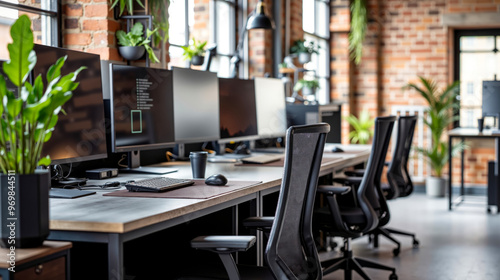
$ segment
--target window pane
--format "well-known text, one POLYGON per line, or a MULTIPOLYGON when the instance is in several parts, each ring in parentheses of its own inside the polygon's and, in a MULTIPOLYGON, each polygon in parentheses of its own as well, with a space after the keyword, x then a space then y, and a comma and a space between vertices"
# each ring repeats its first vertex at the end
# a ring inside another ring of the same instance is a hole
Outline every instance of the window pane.
POLYGON ((169 42, 172 44, 183 45, 187 45, 188 43, 186 40, 185 35, 187 31, 185 28, 186 23, 185 10, 185 1, 170 1, 169 8, 169 42))
POLYGON ((460 58, 460 75, 461 79, 460 96, 460 103, 461 107, 460 114, 460 125, 465 127, 470 126, 476 127, 477 123, 476 119, 482 115, 481 107, 482 105, 482 81, 487 80, 493 80, 498 58, 495 59, 497 55, 493 53, 461 53, 460 58))
POLYGON ((494 48, 494 36, 463 36, 461 37, 460 38, 460 50, 463 51, 492 51, 494 48))
POLYGON ((318 35, 327 38, 329 38, 329 5, 326 3, 317 0, 316 5, 316 11, 317 11, 315 19, 317 24, 316 33, 318 35))
POLYGON ((319 79, 320 87, 316 93, 316 100, 321 104, 329 104, 330 102, 330 88, 329 79, 327 78, 321 78, 319 79))
POLYGON ((230 57, 224 56, 217 56, 215 60, 212 62, 210 71, 212 72, 216 72, 218 75, 218 77, 225 78, 229 78, 230 76, 230 57))
POLYGON ((235 17, 234 12, 234 8, 230 5, 224 2, 216 1, 216 25, 217 41, 216 39, 217 47, 217 52, 223 54, 229 55, 233 53, 235 49, 234 38, 234 19, 235 17))
POLYGON ((188 62, 184 60, 182 56, 183 52, 184 52, 182 48, 170 45, 169 49, 170 61, 169 65, 170 67, 174 66, 179 67, 188 67, 188 62))
POLYGON ((303 0, 303 30, 310 33, 314 33, 315 31, 315 22, 314 9, 315 1, 313 0, 303 0))

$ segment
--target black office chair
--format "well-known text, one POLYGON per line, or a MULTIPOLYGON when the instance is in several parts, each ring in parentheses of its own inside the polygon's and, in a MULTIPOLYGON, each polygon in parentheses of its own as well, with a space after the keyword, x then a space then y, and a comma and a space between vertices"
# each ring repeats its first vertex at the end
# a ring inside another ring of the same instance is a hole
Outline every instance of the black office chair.
MULTIPOLYGON (((255 236, 200 236, 191 241, 192 247, 211 251, 218 253, 224 265, 229 279, 322 279, 322 272, 312 233, 312 215, 319 173, 326 135, 329 131, 329 124, 314 124, 316 125, 293 126, 288 129, 284 171, 278 203, 267 246, 265 255, 268 266, 260 267, 237 266, 231 254, 240 251, 245 251, 251 247, 255 241, 255 236)), ((338 187, 329 189, 333 194, 341 194, 349 191, 349 187, 338 187)))
MULTIPOLYGON (((388 184, 381 184, 380 188, 387 200, 391 200, 400 197, 404 197, 410 195, 413 191, 414 188, 407 168, 408 164, 409 155, 411 148, 415 126, 416 126, 417 116, 400 116, 398 119, 398 128, 395 148, 387 172, 388 184)), ((380 234, 398 245, 393 251, 394 256, 398 256, 400 251, 400 242, 392 237, 392 234, 398 234, 412 237, 413 241, 413 245, 415 248, 419 246, 419 242, 416 238, 416 234, 384 227, 389 221, 389 216, 379 222, 379 226, 371 234, 374 247, 378 247, 378 238, 380 234)))
POLYGON ((365 279, 371 279, 362 268, 365 267, 392 271, 388 279, 394 280, 397 279, 395 268, 387 266, 364 259, 354 257, 350 245, 352 238, 356 238, 368 233, 376 228, 380 220, 390 214, 384 208, 383 204, 385 200, 379 200, 380 194, 375 184, 376 180, 380 180, 382 169, 390 140, 391 134, 396 117, 392 116, 389 117, 378 117, 375 121, 375 128, 371 152, 364 175, 361 182, 353 193, 353 200, 346 204, 339 205, 336 199, 336 195, 324 190, 330 188, 330 186, 319 186, 317 191, 324 193, 328 206, 316 210, 314 216, 314 224, 315 228, 332 236, 339 236, 344 238, 344 248, 342 257, 326 260, 321 263, 324 275, 328 274, 339 269, 344 269, 344 279, 348 280, 352 278, 352 269, 365 279))
MULTIPOLYGON (((415 128, 417 119, 417 116, 400 116, 398 119, 398 125, 395 148, 393 152, 391 161, 388 164, 387 177, 388 183, 384 184, 380 182, 380 175, 375 183, 385 199, 380 202, 383 208, 387 207, 384 211, 390 213, 385 201, 407 196, 411 194, 414 188, 407 167, 415 128)), ((401 245, 399 241, 394 238, 391 234, 397 234, 409 236, 413 237, 413 245, 415 248, 419 246, 419 242, 416 238, 416 234, 384 227, 390 220, 390 215, 386 215, 383 219, 380 220, 377 228, 368 234, 375 248, 378 248, 379 234, 394 242, 397 246, 393 251, 394 256, 399 256, 401 245)), ((354 187, 360 184, 362 176, 366 170, 359 169, 349 172, 344 173, 352 176, 344 178, 337 178, 333 181, 354 187)))

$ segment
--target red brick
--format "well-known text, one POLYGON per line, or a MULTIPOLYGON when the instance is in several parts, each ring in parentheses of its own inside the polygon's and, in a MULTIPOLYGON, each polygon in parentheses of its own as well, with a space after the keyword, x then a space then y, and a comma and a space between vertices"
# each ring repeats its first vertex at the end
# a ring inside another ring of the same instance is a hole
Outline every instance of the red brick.
POLYGON ((80 45, 84 46, 89 44, 92 42, 91 38, 91 34, 85 33, 69 33, 64 35, 64 43, 67 45, 80 45))
POLYGON ((112 17, 113 15, 113 11, 109 9, 109 5, 107 4, 90 4, 85 6, 85 13, 84 13, 86 17, 112 17))
POLYGON ((68 4, 64 6, 64 11, 65 15, 70 17, 73 16, 82 16, 83 12, 83 8, 81 4, 68 4))

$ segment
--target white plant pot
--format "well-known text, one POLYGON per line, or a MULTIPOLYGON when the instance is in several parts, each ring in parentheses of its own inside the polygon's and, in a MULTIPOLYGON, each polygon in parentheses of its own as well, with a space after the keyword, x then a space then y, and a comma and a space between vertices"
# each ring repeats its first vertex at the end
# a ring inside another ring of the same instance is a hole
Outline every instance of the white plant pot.
POLYGON ((298 59, 299 63, 303 64, 307 63, 311 61, 311 54, 309 53, 299 53, 298 55, 298 59))
POLYGON ((445 192, 447 180, 446 178, 430 176, 426 178, 426 192, 427 196, 432 197, 443 197, 445 196, 445 192))

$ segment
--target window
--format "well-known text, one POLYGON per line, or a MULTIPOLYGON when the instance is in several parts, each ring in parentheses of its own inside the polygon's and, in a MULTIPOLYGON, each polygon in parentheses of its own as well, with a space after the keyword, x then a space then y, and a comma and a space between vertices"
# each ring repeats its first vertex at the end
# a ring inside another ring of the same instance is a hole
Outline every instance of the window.
POLYGON ((189 0, 187 1, 170 1, 169 12, 170 19, 169 40, 170 66, 189 67, 189 61, 185 61, 182 56, 183 52, 182 46, 187 46, 192 38, 199 40, 208 42, 207 46, 213 43, 217 44, 217 55, 212 59, 210 71, 217 72, 220 77, 228 77, 230 69, 230 59, 234 52, 235 48, 235 23, 237 0, 223 0, 199 1, 189 0))
MULTIPOLYGON (((30 18, 32 22, 32 28, 34 32, 34 37, 35 43, 43 44, 53 46, 59 46, 60 39, 58 29, 59 8, 57 0, 24 1, 11 0, 0 0, 0 34, 1 38, 6 38, 10 41, 11 39, 9 31, 10 27, 21 14, 27 14, 30 18)), ((6 48, 6 44, 0 44, 0 59, 8 59, 8 53, 6 48)))
POLYGON ((228 77, 231 75, 230 70, 231 65, 230 60, 235 51, 236 47, 235 41, 236 35, 235 36, 237 0, 214 0, 213 8, 211 12, 212 17, 212 26, 213 42, 217 44, 217 54, 212 63, 210 71, 217 72, 219 77, 228 77))
MULTIPOLYGON (((500 46, 500 29, 487 29, 485 30, 459 30, 455 31, 455 59, 455 80, 461 80, 460 93, 460 112, 459 125, 462 127, 477 127, 477 123, 476 119, 482 117, 482 82, 494 80, 500 78, 500 53, 497 51, 500 46)), ((489 118, 485 120, 485 125, 493 126, 493 119, 489 118)))
POLYGON ((330 75, 330 34, 329 30, 330 8, 330 1, 326 0, 303 0, 303 29, 305 33, 304 38, 307 41, 312 41, 319 45, 319 55, 313 55, 311 62, 304 65, 305 69, 310 70, 305 75, 313 76, 319 80, 320 87, 317 91, 316 96, 317 96, 316 100, 323 104, 330 102, 330 83, 329 79, 330 75))
POLYGON ((474 93, 474 82, 467 82, 467 95, 473 95, 474 93))
MULTIPOLYGON (((169 44, 170 66, 189 67, 189 61, 184 61, 182 56, 183 52, 182 46, 186 46, 188 45, 194 22, 194 0, 189 0, 187 1, 170 1, 169 8, 169 44)), ((198 41, 201 38, 197 38, 198 41)))

